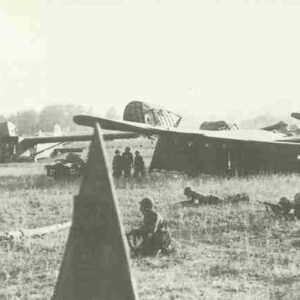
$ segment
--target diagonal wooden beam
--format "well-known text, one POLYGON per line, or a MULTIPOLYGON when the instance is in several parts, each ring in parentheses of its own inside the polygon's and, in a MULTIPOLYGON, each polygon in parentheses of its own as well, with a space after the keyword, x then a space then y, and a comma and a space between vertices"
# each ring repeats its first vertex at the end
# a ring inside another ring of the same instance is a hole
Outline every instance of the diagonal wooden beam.
POLYGON ((79 195, 74 197, 74 206, 73 219, 64 255, 54 293, 53 299, 58 300, 132 300, 138 299, 130 267, 127 244, 121 220, 118 202, 110 170, 107 164, 107 156, 105 151, 101 129, 98 123, 95 123, 94 136, 90 148, 88 158, 80 188, 79 195))

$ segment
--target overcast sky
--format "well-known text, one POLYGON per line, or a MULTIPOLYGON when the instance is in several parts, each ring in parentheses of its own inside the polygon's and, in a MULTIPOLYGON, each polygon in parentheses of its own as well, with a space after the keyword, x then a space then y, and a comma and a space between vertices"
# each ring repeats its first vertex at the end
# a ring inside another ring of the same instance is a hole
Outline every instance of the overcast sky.
POLYGON ((93 107, 96 112, 103 113, 112 105, 121 110, 128 101, 141 100, 160 104, 168 109, 202 115, 220 115, 243 116, 270 112, 283 115, 300 108, 300 4, 292 0, 242 0, 238 1, 222 0, 201 1, 153 0, 109 0, 0 0, 0 33, 1 37, 0 58, 0 112, 5 114, 24 109, 34 108, 39 109, 48 104, 59 103, 73 103, 93 107))

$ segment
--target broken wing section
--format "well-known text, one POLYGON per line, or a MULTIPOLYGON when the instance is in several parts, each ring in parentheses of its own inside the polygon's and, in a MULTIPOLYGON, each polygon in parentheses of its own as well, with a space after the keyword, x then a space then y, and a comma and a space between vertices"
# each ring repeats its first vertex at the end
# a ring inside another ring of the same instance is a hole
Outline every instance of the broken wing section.
POLYGON ((96 121, 99 123, 103 129, 110 130, 122 131, 138 133, 144 135, 154 135, 168 133, 175 133, 183 131, 176 128, 169 129, 164 127, 154 126, 150 124, 144 124, 135 122, 123 121, 119 121, 91 116, 83 115, 78 115, 73 117, 74 122, 79 125, 93 127, 96 121))
MULTIPOLYGON (((93 136, 90 134, 83 134, 79 135, 71 135, 61 136, 39 137, 31 137, 22 139, 18 144, 17 151, 17 157, 21 156, 24 152, 38 144, 64 143, 67 142, 78 142, 91 141, 93 136)), ((127 132, 115 132, 111 133, 107 133, 103 134, 104 141, 105 140, 126 139, 130 139, 139 137, 139 133, 127 132)))
POLYGON ((165 109, 158 107, 154 105, 139 101, 132 101, 125 106, 123 117, 123 121, 129 121, 133 122, 150 124, 155 126, 174 127, 178 127, 179 124, 182 118, 181 116, 175 113, 165 109))

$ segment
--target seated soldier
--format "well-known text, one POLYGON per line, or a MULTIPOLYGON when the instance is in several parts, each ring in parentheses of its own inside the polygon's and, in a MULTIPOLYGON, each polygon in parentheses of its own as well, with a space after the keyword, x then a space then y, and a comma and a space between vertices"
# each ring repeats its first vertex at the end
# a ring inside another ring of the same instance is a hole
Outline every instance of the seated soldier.
POLYGON ((140 210, 144 217, 143 221, 143 225, 141 228, 133 230, 126 235, 128 240, 129 246, 133 253, 139 255, 156 255, 160 251, 164 254, 170 253, 171 249, 171 237, 167 227, 166 222, 162 218, 153 208, 153 201, 148 198, 143 198, 140 204, 140 210))
POLYGON ((294 197, 294 217, 299 220, 300 218, 300 193, 296 193, 294 197))
POLYGON ((185 201, 181 204, 195 205, 210 204, 214 205, 215 204, 219 204, 223 202, 221 199, 216 196, 212 195, 205 196, 194 191, 189 187, 186 187, 184 190, 184 195, 187 197, 187 201, 185 201))

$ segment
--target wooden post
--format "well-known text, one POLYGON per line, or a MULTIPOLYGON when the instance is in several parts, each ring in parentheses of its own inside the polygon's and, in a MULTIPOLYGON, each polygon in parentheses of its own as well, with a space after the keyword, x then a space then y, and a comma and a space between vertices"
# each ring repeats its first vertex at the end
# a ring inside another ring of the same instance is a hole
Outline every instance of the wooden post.
POLYGON ((80 189, 79 195, 74 197, 74 206, 73 219, 60 271, 52 300, 133 300, 138 299, 135 289, 130 268, 127 242, 125 238, 124 230, 122 224, 115 190, 110 170, 107 164, 107 157, 105 152, 101 129, 98 123, 95 123, 94 134, 92 142, 90 146, 89 154, 80 189))

